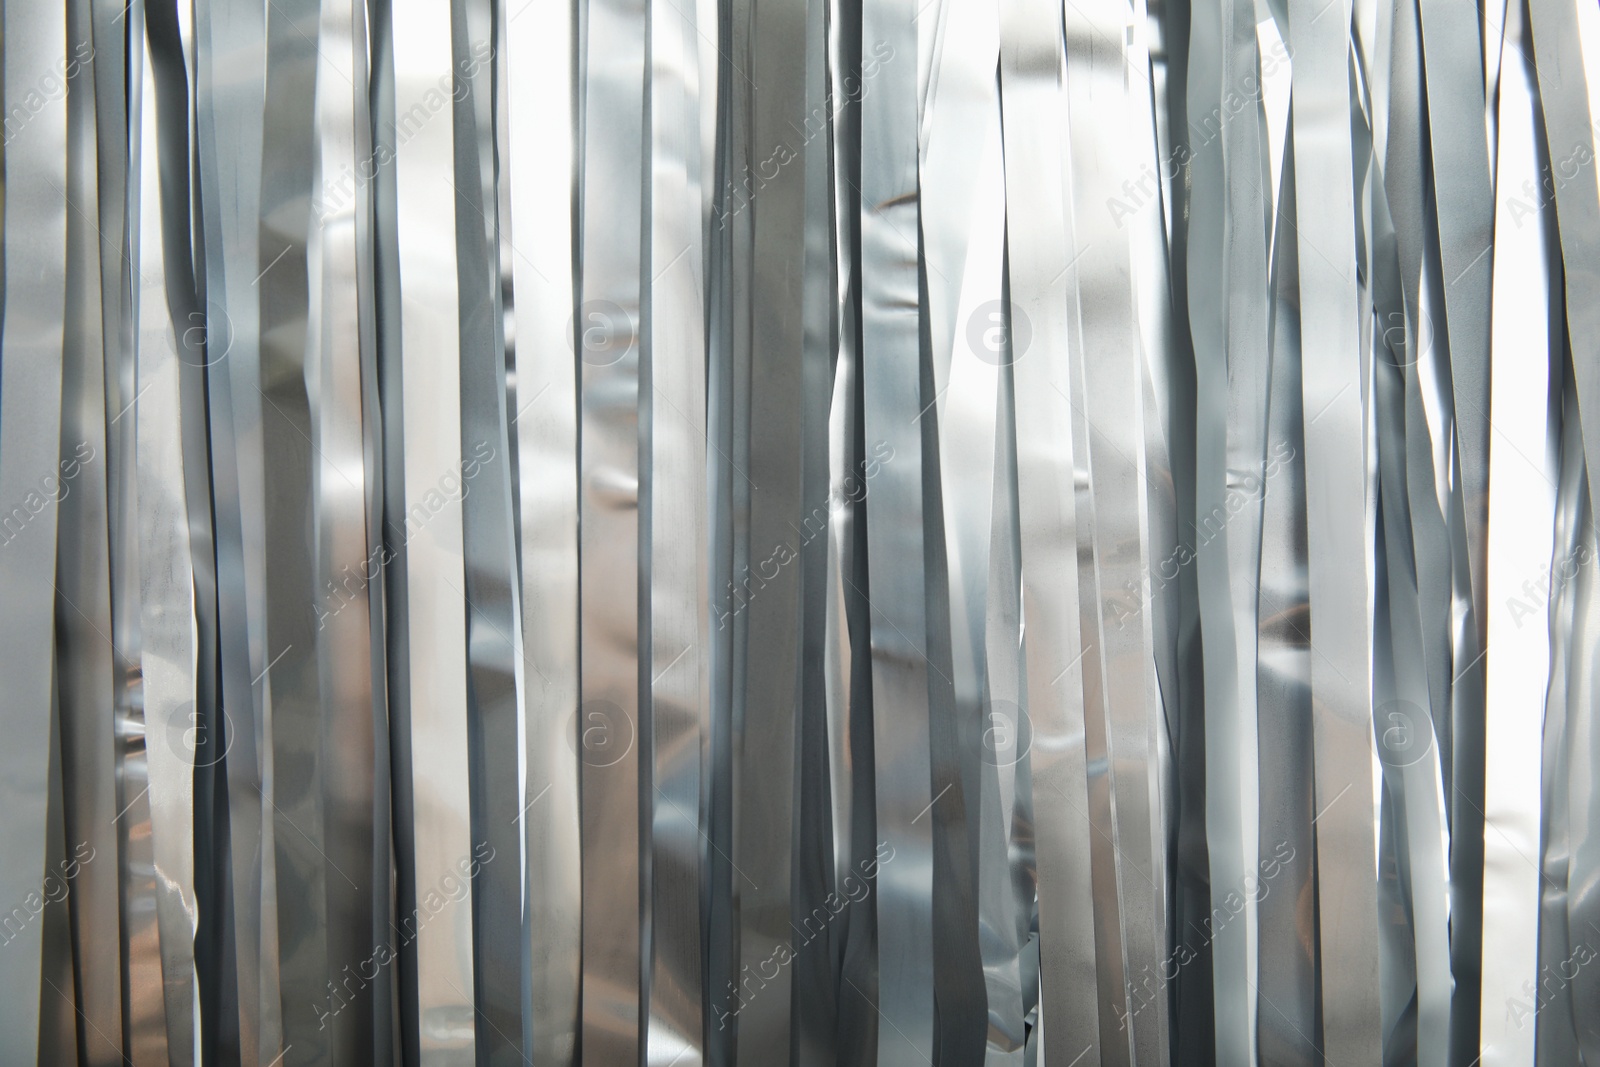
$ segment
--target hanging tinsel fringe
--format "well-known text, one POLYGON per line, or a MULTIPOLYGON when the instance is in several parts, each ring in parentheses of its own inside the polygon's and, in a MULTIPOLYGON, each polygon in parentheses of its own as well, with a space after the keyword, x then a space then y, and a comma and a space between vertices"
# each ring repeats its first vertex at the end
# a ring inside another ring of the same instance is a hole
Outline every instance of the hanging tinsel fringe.
POLYGON ((8 1064, 434 1064, 627 1065, 1600 1064, 1600 588, 1591 455, 1600 456, 1600 11, 1591 0, 380 0, 5 0, 0 472, 0 1060, 8 1064))

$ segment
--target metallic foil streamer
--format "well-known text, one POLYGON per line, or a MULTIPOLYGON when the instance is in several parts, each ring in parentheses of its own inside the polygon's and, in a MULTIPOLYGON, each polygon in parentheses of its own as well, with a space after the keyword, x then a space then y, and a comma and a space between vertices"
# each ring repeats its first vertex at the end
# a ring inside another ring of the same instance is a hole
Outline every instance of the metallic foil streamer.
POLYGON ((1596 499, 1600 391, 1600 13, 1590 0, 131 0, 5 1, 0 324, 0 589, 4 594, 0 969, 5 1063, 705 1065, 1555 1064, 1600 1063, 1596 499))

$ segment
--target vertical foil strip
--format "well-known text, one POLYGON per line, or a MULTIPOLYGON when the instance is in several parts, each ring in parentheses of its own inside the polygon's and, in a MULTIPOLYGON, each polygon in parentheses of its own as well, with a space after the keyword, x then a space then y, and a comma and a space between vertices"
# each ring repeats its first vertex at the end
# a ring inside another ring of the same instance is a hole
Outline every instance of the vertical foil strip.
POLYGON ((649 666, 647 600, 641 589, 641 495, 645 491, 640 422, 650 416, 647 369, 641 362, 640 321, 645 248, 642 220, 647 27, 643 0, 604 0, 586 6, 582 43, 578 233, 582 250, 574 326, 579 379, 580 701, 576 709, 583 837, 582 1051, 585 1059, 637 1063, 646 1027, 641 1010, 645 908, 642 877, 644 792, 641 777, 641 700, 649 666))
POLYGON ((461 488, 466 472, 462 435, 456 173, 454 160, 457 60, 450 9, 436 4, 399 3, 392 10, 394 81, 393 120, 398 333, 384 339, 398 368, 399 411, 391 410, 393 447, 404 441, 399 520, 388 533, 403 544, 406 705, 400 715, 398 755, 409 781, 401 794, 409 823, 405 885, 398 895, 398 934, 409 943, 412 972, 400 991, 415 1054, 420 1062, 473 1063, 478 1019, 474 996, 473 903, 461 889, 470 869, 488 859, 472 841, 467 630, 461 488))
POLYGON ((661 0, 651 4, 649 101, 651 160, 648 267, 650 283, 641 319, 651 387, 649 434, 640 451, 652 471, 648 510, 650 674, 648 691, 651 796, 648 801, 651 962, 644 1056, 647 1065, 705 1064, 701 975, 703 857, 702 752, 709 727, 709 626, 706 379, 704 303, 705 224, 701 188, 697 11, 661 0))
POLYGON ((518 575, 520 579, 521 789, 516 821, 521 837, 522 922, 519 937, 527 1009, 523 1013, 524 1052, 536 1063, 576 1063, 580 987, 582 915, 579 740, 585 727, 576 714, 579 690, 579 645, 577 363, 573 239, 577 23, 565 5, 537 4, 506 12, 501 47, 509 99, 539 99, 542 106, 508 108, 501 127, 507 148, 500 161, 510 203, 502 221, 511 248, 510 346, 514 349, 513 431, 518 575))
MULTIPOLYGON (((48 787, 57 716, 53 656, 54 582, 59 512, 60 436, 66 309, 68 118, 64 84, 67 49, 65 9, 9 5, 3 19, 4 97, 8 103, 32 96, 37 103, 23 128, 7 124, 3 172, 5 194, 4 319, 0 332, 0 498, 25 508, 26 525, 8 524, 0 580, 7 609, 4 613, 7 720, 15 735, 0 764, 0 790, 11 816, 6 822, 4 900, 36 899, 47 872, 49 809, 55 805, 48 787), (39 86, 49 83, 60 88, 47 96, 39 86)), ((44 959, 41 924, 29 922, 7 935, 8 954, 0 960, 8 991, 0 1028, 15 1039, 16 1056, 32 1063, 41 1052, 41 999, 52 971, 44 959)))
POLYGON ((878 1034, 876 1063, 884 1067, 931 1061, 935 1038, 933 911, 934 821, 927 818, 943 797, 933 796, 929 732, 937 667, 929 660, 933 621, 928 602, 928 558, 942 546, 929 544, 924 411, 931 403, 923 328, 925 286, 921 276, 922 225, 917 163, 917 139, 922 113, 917 75, 916 10, 908 0, 863 0, 861 22, 863 76, 868 55, 884 59, 874 84, 862 97, 860 178, 861 346, 865 442, 886 457, 870 494, 866 522, 877 833, 891 860, 878 868, 878 1034))
POLYGON ((1373 786, 1374 728, 1371 658, 1372 637, 1368 449, 1369 360, 1360 347, 1362 328, 1357 288, 1350 100, 1345 88, 1350 56, 1350 7, 1339 2, 1318 21, 1312 3, 1293 3, 1289 12, 1289 47, 1294 65, 1292 115, 1300 308, 1309 568, 1309 640, 1315 652, 1311 670, 1318 890, 1316 920, 1319 929, 1322 1029, 1320 1046, 1327 1059, 1365 1062, 1377 1059, 1383 1043, 1378 993, 1377 841, 1373 786))
POLYGON ((1597 1061, 1595 599, 1600 219, 1600 13, 1589 0, 1134 0, 74 0, 3 4, 4 130, 0 264, 0 591, 4 591, 0 1030, 16 1063, 700 1065, 1565 1064, 1597 1061))
POLYGON ((1039 960, 1039 1025, 1048 1037, 1046 1064, 1066 1053, 1092 1063, 1104 1062, 1103 1043, 1117 1039, 1102 1030, 1097 964, 1106 923, 1097 924, 1089 857, 1096 828, 1090 820, 1083 681, 1085 656, 1079 611, 1077 508, 1087 479, 1077 475, 1070 376, 1067 363, 1070 258, 1062 193, 1066 155, 1061 133, 1065 112, 1061 81, 1065 47, 1055 35, 1051 6, 1029 0, 1009 0, 1000 10, 1002 128, 1036 130, 1035 137, 1005 136, 1007 228, 1001 348, 1013 391, 1015 473, 1019 529, 1023 677, 1019 680, 1032 735, 1029 757, 1034 805, 1033 827, 1037 885, 1035 905, 1039 960), (1022 352, 1020 323, 1027 323, 1028 348, 1022 352))

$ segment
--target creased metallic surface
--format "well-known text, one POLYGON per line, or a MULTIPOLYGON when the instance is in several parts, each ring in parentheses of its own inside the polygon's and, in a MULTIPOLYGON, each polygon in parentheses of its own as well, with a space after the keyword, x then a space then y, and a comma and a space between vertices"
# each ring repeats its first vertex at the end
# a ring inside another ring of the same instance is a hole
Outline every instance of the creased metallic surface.
POLYGON ((700 834, 703 748, 709 732, 709 611, 706 472, 707 450, 704 374, 704 222, 701 183, 699 120, 700 78, 696 10, 652 3, 650 98, 652 160, 650 212, 650 290, 644 342, 652 392, 648 461, 653 472, 649 501, 650 742, 653 752, 649 871, 652 962, 649 984, 645 1063, 697 1067, 704 1063, 701 973, 703 840, 700 834))
POLYGON ((509 201, 505 237, 511 243, 512 319, 515 377, 513 428, 519 544, 523 783, 516 816, 522 837, 523 923, 519 938, 530 1010, 524 1013, 525 1052, 537 1063, 574 1063, 579 1002, 581 891, 578 763, 571 758, 582 726, 569 714, 578 697, 577 456, 572 254, 574 76, 571 11, 561 5, 536 5, 505 21, 502 42, 508 97, 541 99, 543 107, 510 110, 503 128, 508 148, 500 159, 509 201))
MULTIPOLYGON (((63 94, 41 100, 36 84, 60 76, 66 62, 65 13, 44 7, 9 5, 3 14, 5 97, 7 103, 33 93, 39 104, 29 124, 15 133, 7 126, 4 165, 6 224, 3 250, 5 315, 0 327, 0 456, 0 498, 18 501, 28 522, 13 533, 14 516, 8 516, 6 554, 0 562, 0 595, 4 601, 5 720, 13 742, 4 746, 0 788, 6 808, 4 899, 34 898, 47 873, 47 787, 54 726, 54 674, 50 669, 58 496, 67 249, 67 108, 63 94)), ((9 938, 0 966, 8 992, 0 1024, 25 1063, 40 1055, 40 996, 48 994, 48 969, 41 969, 42 924, 29 922, 9 938)))
POLYGON ((575 741, 579 755, 583 838, 605 846, 583 848, 582 1050, 585 1058, 632 1063, 639 1059, 644 1027, 641 1012, 643 885, 641 881, 643 798, 640 778, 642 681, 650 664, 641 632, 640 519, 642 403, 640 329, 643 238, 641 233, 646 31, 643 0, 608 0, 588 6, 582 46, 578 232, 582 250, 574 327, 579 380, 580 686, 575 741))
POLYGON ((1595 455, 1600 451, 1600 12, 1590 0, 144 0, 5 1, 0 324, 0 705, 2 1061, 31 1064, 959 1065, 1600 1063, 1595 455))
POLYGON ((1308 522, 1310 638, 1319 653, 1310 666, 1317 812, 1318 920, 1322 958, 1322 1049, 1332 1061, 1372 1062, 1383 1044, 1378 1010, 1377 863, 1372 774, 1374 718, 1370 661, 1371 566, 1368 560, 1367 386, 1357 282, 1349 94, 1342 85, 1348 67, 1350 7, 1339 1, 1318 24, 1311 3, 1291 4, 1289 45, 1294 64, 1293 143, 1299 261, 1308 522))

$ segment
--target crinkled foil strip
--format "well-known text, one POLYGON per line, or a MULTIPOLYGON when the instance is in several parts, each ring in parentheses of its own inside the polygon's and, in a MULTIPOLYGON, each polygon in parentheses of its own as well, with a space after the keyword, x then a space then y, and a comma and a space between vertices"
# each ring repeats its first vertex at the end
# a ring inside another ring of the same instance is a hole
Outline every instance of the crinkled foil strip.
POLYGON ((1600 1064, 1600 532, 1600 15, 1589 0, 8 0, 0 5, 0 712, 0 1064, 872 1066, 1600 1064))

